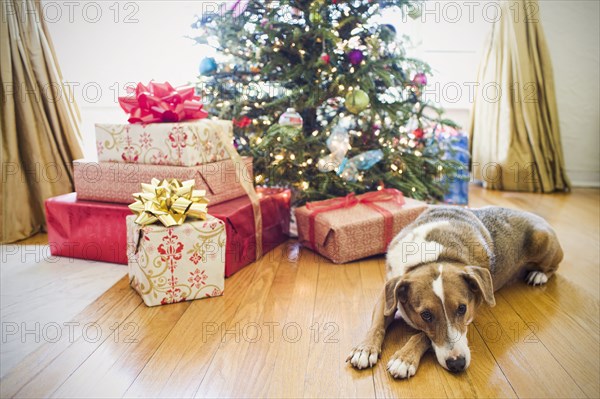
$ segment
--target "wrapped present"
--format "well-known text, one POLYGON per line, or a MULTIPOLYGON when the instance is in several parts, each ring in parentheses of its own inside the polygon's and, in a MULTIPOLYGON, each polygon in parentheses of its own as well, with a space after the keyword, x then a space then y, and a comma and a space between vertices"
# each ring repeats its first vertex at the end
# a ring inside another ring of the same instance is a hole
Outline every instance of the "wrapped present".
POLYGON ((47 199, 45 205, 49 246, 52 255, 79 258, 114 263, 127 264, 127 235, 125 220, 131 213, 127 205, 78 200, 75 192, 47 199))
POLYGON ((207 215, 207 201, 204 190, 197 190, 193 180, 181 181, 174 179, 164 180, 152 179, 151 183, 142 183, 141 192, 134 194, 135 202, 128 206, 136 214, 127 217, 127 232, 129 276, 131 285, 140 295, 147 306, 153 306, 222 295, 224 284, 224 276, 226 233, 223 221, 207 215))
POLYGON ((466 133, 446 126, 436 129, 436 134, 441 146, 445 151, 444 158, 460 162, 463 166, 452 176, 443 176, 442 182, 449 182, 448 190, 444 197, 444 203, 460 205, 468 205, 469 173, 469 164, 470 158, 468 137, 466 133))
POLYGON ((94 162, 83 160, 77 160, 73 162, 74 171, 75 189, 80 199, 124 203, 130 203, 132 199, 132 194, 140 190, 140 184, 150 182, 152 178, 164 179, 169 178, 176 178, 183 181, 188 180, 195 180, 199 189, 206 190, 206 196, 212 205, 246 195, 246 191, 243 186, 241 180, 253 182, 252 167, 252 159, 244 157, 240 164, 232 159, 193 167, 166 166, 100 162, 94 162))
POLYGON ((385 189, 357 196, 353 194, 343 197, 322 201, 310 203, 296 209, 299 241, 304 245, 326 257, 335 263, 344 263, 374 255, 385 253, 390 242, 399 231, 414 220, 427 208, 427 204, 413 199, 405 199, 400 191, 393 189, 385 189))
POLYGON ((203 119, 173 123, 123 124, 95 124, 98 160, 102 162, 120 162, 142 164, 186 166, 195 166, 231 158, 225 147, 225 140, 231 142, 233 138, 233 127, 231 121, 203 119))
POLYGON ((96 134, 98 161, 184 166, 195 166, 230 158, 233 135, 233 126, 231 121, 202 119, 209 115, 202 109, 200 97, 196 95, 194 87, 184 87, 174 88, 167 82, 163 83, 151 82, 147 85, 139 83, 129 95, 119 98, 119 104, 128 115, 130 124, 96 124, 96 134))
POLYGON ((210 214, 220 219, 226 223, 227 235, 227 246, 225 258, 225 275, 228 277, 257 259, 256 252, 257 235, 262 245, 262 250, 266 253, 287 240, 289 231, 291 191, 287 189, 263 188, 256 188, 259 199, 260 208, 262 216, 262 229, 257 234, 253 217, 253 209, 249 197, 242 197, 210 207, 210 214))
POLYGON ((127 219, 128 242, 130 255, 128 264, 130 284, 139 294, 148 307, 222 295, 224 288, 224 274, 226 235, 225 225, 221 220, 208 216, 206 220, 187 221, 180 225, 169 227, 159 224, 140 225, 135 222, 137 215, 129 215, 127 219))

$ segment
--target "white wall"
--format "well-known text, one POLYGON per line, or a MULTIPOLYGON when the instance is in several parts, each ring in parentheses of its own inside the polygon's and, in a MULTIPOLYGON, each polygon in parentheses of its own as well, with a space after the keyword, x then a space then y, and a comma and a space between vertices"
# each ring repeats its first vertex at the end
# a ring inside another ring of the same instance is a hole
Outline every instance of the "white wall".
POLYGON ((195 45, 193 41, 184 36, 197 32, 190 28, 195 14, 201 14, 202 6, 201 1, 75 1, 71 19, 67 2, 44 0, 44 14, 50 30, 65 81, 72 82, 76 100, 81 112, 85 156, 95 159, 94 122, 126 122, 126 116, 117 103, 117 96, 125 94, 124 88, 129 82, 168 81, 176 86, 196 81, 199 61, 207 55, 206 48, 195 45))
POLYGON ((545 0, 540 3, 541 19, 543 24, 553 64, 563 145, 566 161, 568 174, 574 185, 600 186, 600 64, 599 60, 600 46, 600 30, 599 26, 600 10, 600 1, 557 1, 545 0))
MULTIPOLYGON (((196 46, 184 35, 195 33, 189 27, 195 14, 199 14, 208 2, 196 1, 76 2, 72 20, 68 14, 69 8, 62 2, 44 0, 45 12, 65 80, 80 83, 75 93, 82 114, 85 150, 86 156, 94 158, 93 122, 122 121, 126 118, 115 101, 115 93, 121 93, 126 82, 170 80, 174 85, 195 81, 199 61, 205 56, 213 54, 204 47, 196 46), (56 8, 62 11, 61 18, 56 18, 56 8), (100 7, 102 14, 98 19, 95 12, 100 7), (96 95, 96 87, 101 87, 101 95, 96 95)), ((600 186, 600 126, 599 3, 594 1, 540 0, 539 16, 547 37, 554 68, 562 134, 568 174, 575 184, 600 186)), ((469 85, 474 83, 484 41, 492 26, 496 3, 487 1, 428 1, 422 17, 416 20, 404 19, 397 14, 387 14, 381 21, 394 24, 400 34, 409 34, 413 45, 410 54, 428 61, 434 70, 426 95, 446 108, 449 116, 466 128, 472 99, 469 93, 469 85)))

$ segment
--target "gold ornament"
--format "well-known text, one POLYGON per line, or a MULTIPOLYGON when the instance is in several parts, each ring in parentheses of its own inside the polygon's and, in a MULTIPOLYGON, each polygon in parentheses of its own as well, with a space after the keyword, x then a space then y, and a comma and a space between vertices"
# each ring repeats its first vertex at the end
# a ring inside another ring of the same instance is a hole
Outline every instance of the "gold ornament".
POLYGON ((160 221, 164 226, 169 227, 178 225, 182 225, 187 217, 194 217, 202 220, 206 220, 208 199, 205 198, 206 190, 194 190, 195 180, 189 180, 182 182, 177 179, 164 180, 160 181, 154 178, 150 184, 142 183, 142 192, 133 194, 136 201, 128 206, 137 216, 135 223, 142 225, 147 225, 160 221))
POLYGON ((358 114, 367 108, 370 104, 370 100, 368 94, 362 90, 354 90, 348 93, 345 98, 345 106, 350 112, 354 114, 358 114))

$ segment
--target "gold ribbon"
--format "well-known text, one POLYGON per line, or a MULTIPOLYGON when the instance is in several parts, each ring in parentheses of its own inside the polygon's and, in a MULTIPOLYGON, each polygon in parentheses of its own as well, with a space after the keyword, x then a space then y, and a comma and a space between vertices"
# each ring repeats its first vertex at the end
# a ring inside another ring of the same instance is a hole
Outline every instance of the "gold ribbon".
POLYGON ((161 180, 153 178, 150 184, 142 183, 142 192, 132 194, 136 201, 128 206, 137 216, 135 223, 142 225, 147 225, 160 221, 164 226, 168 227, 182 225, 187 217, 192 217, 204 220, 206 219, 208 201, 205 190, 194 190, 195 180, 189 180, 182 182, 177 179, 161 180))
MULTIPOLYGON (((230 136, 231 132, 228 132, 223 129, 218 129, 224 148, 236 166, 235 171, 237 181, 239 181, 249 198, 253 209, 256 243, 256 260, 260 259, 263 255, 262 240, 262 216, 260 206, 260 201, 254 187, 253 181, 246 179, 242 173, 242 169, 245 169, 245 164, 233 144, 230 136)), ((231 124, 230 130, 234 128, 231 124)))

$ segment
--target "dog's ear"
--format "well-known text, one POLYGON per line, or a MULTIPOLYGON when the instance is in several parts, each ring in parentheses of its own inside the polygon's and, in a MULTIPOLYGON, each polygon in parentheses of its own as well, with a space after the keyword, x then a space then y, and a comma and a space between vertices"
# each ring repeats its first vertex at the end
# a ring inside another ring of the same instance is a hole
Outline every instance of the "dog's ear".
POLYGON ((493 282, 490 273, 488 269, 476 266, 466 266, 465 269, 464 278, 472 291, 480 293, 487 304, 492 308, 496 304, 494 295, 493 282))
POLYGON ((387 281, 385 287, 385 301, 384 316, 388 316, 392 315, 396 312, 397 308, 398 301, 405 303, 408 298, 409 282, 401 277, 396 277, 387 281))

